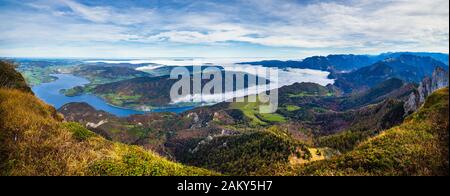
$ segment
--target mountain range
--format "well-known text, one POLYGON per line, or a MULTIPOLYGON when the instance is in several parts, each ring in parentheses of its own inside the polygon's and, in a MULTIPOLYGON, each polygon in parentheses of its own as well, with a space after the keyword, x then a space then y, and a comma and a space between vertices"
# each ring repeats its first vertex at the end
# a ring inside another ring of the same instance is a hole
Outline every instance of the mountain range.
MULTIPOLYGON (((266 66, 319 69, 328 71, 336 83, 323 86, 313 83, 297 83, 279 88, 279 109, 273 114, 258 113, 259 102, 223 103, 195 108, 179 114, 171 113, 156 113, 119 117, 96 109, 85 103, 68 103, 57 110, 39 100, 35 97, 14 65, 6 61, 1 61, 0 82, 0 134, 1 154, 0 159, 1 175, 448 175, 448 62, 442 62, 445 55, 430 53, 387 53, 376 56, 360 55, 332 55, 325 57, 313 57, 300 61, 271 61, 242 63, 266 66)), ((91 66, 78 70, 79 75, 89 75, 93 78, 106 78, 122 72, 123 79, 111 82, 107 79, 102 79, 93 85, 85 87, 84 91, 98 93, 99 88, 110 94, 124 94, 133 97, 133 92, 150 91, 141 97, 151 100, 163 93, 171 85, 160 85, 167 77, 134 71, 130 68, 116 68, 109 65, 98 65, 97 72, 79 70, 92 70, 91 66)))
MULTIPOLYGON (((408 83, 414 83, 418 84, 425 76, 430 76, 438 66, 448 71, 448 65, 434 58, 446 56, 445 54, 433 53, 385 53, 383 54, 371 56, 367 55, 330 55, 326 57, 311 57, 307 58, 302 61, 268 61, 240 63, 270 67, 287 68, 303 68, 323 70, 330 73, 328 77, 335 79, 334 84, 328 87, 333 89, 336 95, 356 93, 372 88, 380 83, 392 78, 396 78, 408 83)), ((94 65, 85 65, 71 73, 90 79, 93 82, 85 88, 86 92, 92 93, 100 96, 112 104, 121 107, 140 109, 142 105, 155 107, 162 106, 168 106, 170 102, 170 88, 176 81, 169 78, 170 70, 175 67, 171 66, 158 68, 148 73, 134 70, 135 65, 122 65, 114 66, 102 64, 94 65), (117 75, 114 79, 110 79, 112 75, 117 75)), ((245 73, 237 72, 238 76, 247 74, 245 73)), ((209 80, 203 80, 203 85, 209 80)), ((219 65, 218 68, 223 69, 219 65)))
POLYGON ((315 69, 327 71, 338 72, 344 72, 353 71, 360 68, 364 67, 369 66, 377 62, 382 61, 386 59, 396 59, 402 56, 417 57, 415 58, 426 57, 438 61, 448 66, 448 54, 438 53, 414 52, 396 52, 392 53, 384 53, 377 55, 361 55, 345 54, 322 56, 315 56, 306 58, 300 61, 289 60, 289 61, 270 60, 255 62, 243 62, 238 64, 261 65, 267 67, 280 67, 278 68, 287 67, 302 68, 315 69))

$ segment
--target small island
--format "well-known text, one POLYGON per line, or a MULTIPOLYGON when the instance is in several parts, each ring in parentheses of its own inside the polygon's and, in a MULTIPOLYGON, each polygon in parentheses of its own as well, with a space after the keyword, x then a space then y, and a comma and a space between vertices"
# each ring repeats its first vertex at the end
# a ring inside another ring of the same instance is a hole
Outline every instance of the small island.
POLYGON ((79 96, 83 94, 84 92, 84 88, 81 86, 78 86, 74 87, 70 89, 62 89, 60 92, 60 93, 66 95, 64 96, 72 97, 79 96))

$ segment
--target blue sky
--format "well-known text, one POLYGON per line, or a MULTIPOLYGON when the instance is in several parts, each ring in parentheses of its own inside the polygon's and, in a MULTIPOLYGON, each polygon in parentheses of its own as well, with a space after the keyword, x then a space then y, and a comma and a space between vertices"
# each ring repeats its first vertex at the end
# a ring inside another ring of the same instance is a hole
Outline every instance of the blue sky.
POLYGON ((312 55, 322 55, 334 53, 356 53, 371 54, 390 51, 428 51, 448 53, 449 45, 449 0, 345 0, 327 1, 307 0, 303 1, 285 0, 112 0, 0 0, 0 56, 35 57, 88 57, 111 58, 172 57, 267 57, 300 58, 312 55))

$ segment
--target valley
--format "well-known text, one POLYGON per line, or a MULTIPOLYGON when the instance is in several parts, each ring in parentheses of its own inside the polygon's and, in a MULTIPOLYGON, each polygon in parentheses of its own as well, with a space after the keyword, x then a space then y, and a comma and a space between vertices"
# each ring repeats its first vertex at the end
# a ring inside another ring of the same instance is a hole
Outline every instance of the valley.
MULTIPOLYGON (((9 118, 23 118, 21 111, 14 110, 8 105, 23 101, 30 102, 31 106, 24 103, 23 110, 29 109, 39 117, 36 123, 49 122, 56 134, 69 134, 67 142, 88 144, 102 153, 88 158, 78 157, 90 160, 83 164, 62 158, 61 165, 76 163, 84 167, 67 170, 69 175, 249 175, 448 175, 448 135, 448 84, 448 64, 435 59, 435 53, 386 53, 375 56, 353 55, 332 55, 325 57, 313 57, 300 61, 269 61, 236 63, 240 65, 282 69, 278 94, 278 108, 275 113, 259 113, 259 107, 265 103, 248 101, 267 92, 260 92, 243 97, 244 102, 171 103, 168 91, 177 80, 170 80, 168 74, 175 66, 158 66, 154 69, 140 69, 148 64, 114 63, 78 61, 74 64, 51 64, 30 74, 34 63, 18 64, 16 69, 23 74, 14 73, 7 62, 2 62, 2 78, 6 78, 1 90, 2 122, 7 134, 18 134, 12 128, 20 124, 8 124, 9 118), (112 154, 122 157, 115 161, 104 157, 112 154), (153 171, 154 164, 161 164, 162 170, 153 171), (11 96, 16 96, 21 99, 13 100, 11 96), (426 144, 432 142, 433 148, 426 144), (42 100, 38 100, 32 93, 42 100)), ((8 157, 2 157, 2 168, 8 168, 5 174, 19 175, 22 170, 14 165, 7 165, 8 157)), ((31 173, 40 171, 51 172, 43 168, 26 168, 31 173)), ((31 126, 18 129, 38 131, 31 126)), ((90 150, 74 148, 67 152, 90 150)), ((4 152, 13 157, 13 150, 4 152)), ((250 74, 239 70, 236 74, 250 74)), ((202 87, 210 80, 202 80, 202 87)), ((11 139, 10 135, 5 135, 4 139, 11 139)), ((266 84, 271 81, 261 78, 266 84)), ((46 135, 38 136, 44 140, 46 135)))
POLYGON ((3 186, 15 193, 23 190, 15 188, 17 184, 35 192, 43 191, 47 194, 56 187, 86 193, 86 185, 106 191, 130 193, 135 190, 143 190, 148 194, 182 194, 279 195, 281 191, 301 195, 307 190, 323 193, 362 194, 354 188, 384 193, 397 191, 404 194, 408 191, 440 194, 446 186, 433 181, 411 178, 402 186, 396 182, 357 180, 352 182, 336 178, 312 180, 316 176, 449 176, 449 50, 449 0, 136 0, 0 0, 0 173, 0 177, 10 177, 3 186), (146 178, 111 182, 97 180, 93 182, 70 183, 58 179, 61 185, 33 179, 29 185, 22 176, 141 176, 146 178))

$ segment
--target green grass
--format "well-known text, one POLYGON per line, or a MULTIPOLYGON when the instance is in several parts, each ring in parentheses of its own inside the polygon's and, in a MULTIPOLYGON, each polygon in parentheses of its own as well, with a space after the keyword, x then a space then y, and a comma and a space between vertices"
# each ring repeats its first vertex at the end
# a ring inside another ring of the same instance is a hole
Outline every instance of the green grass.
POLYGON ((121 107, 126 107, 135 106, 136 104, 142 96, 143 95, 132 95, 134 96, 116 94, 112 93, 108 93, 110 94, 100 94, 99 96, 105 99, 110 103, 113 105, 121 107))
POLYGON ((77 86, 69 89, 62 89, 60 92, 60 93, 66 95, 64 96, 72 97, 79 96, 84 93, 84 88, 81 86, 77 86))
POLYGON ((54 71, 50 69, 35 68, 34 70, 27 70, 22 72, 22 74, 29 85, 34 86, 44 83, 46 83, 51 82, 55 80, 55 77, 50 76, 49 74, 54 73, 54 71))
MULTIPOLYGON (((288 97, 292 98, 303 97, 307 97, 320 96, 324 96, 320 94, 322 93, 316 92, 299 92, 301 93, 291 94, 293 93, 289 94, 288 93, 288 97)), ((335 95, 331 92, 328 92, 324 95, 327 96, 333 96, 335 95)))
POLYGON ((71 132, 72 132, 74 138, 78 140, 83 141, 95 136, 96 136, 96 134, 88 130, 79 124, 78 123, 70 122, 65 122, 67 123, 63 123, 63 126, 69 130, 71 132))
POLYGON ((43 83, 48 83, 53 81, 57 79, 49 74, 53 74, 58 73, 59 68, 60 69, 65 69, 68 67, 64 66, 57 65, 54 65, 50 66, 42 67, 36 66, 32 66, 20 67, 19 70, 25 79, 27 83, 31 86, 34 86, 39 85, 43 83))
POLYGON ((149 153, 141 148, 136 146, 131 146, 131 147, 121 144, 116 144, 113 146, 115 154, 114 158, 107 158, 96 161, 88 167, 88 175, 103 176, 201 176, 218 175, 218 173, 211 172, 205 169, 199 169, 194 167, 186 166, 177 163, 167 162, 165 159, 153 154, 149 153))
POLYGON ((260 113, 255 115, 260 119, 261 119, 266 122, 286 122, 286 119, 282 116, 280 114, 274 113, 260 113))
POLYGON ((289 105, 285 106, 286 111, 290 112, 297 111, 301 109, 301 107, 294 105, 289 105))
POLYGON ((279 114, 275 113, 261 113, 259 112, 259 108, 261 104, 258 102, 232 102, 230 108, 233 109, 238 109, 242 111, 246 117, 250 119, 251 126, 252 125, 267 125, 271 123, 273 123, 286 122, 286 121, 285 117, 279 114))
POLYGON ((241 103, 235 102, 231 104, 231 108, 234 109, 238 109, 242 111, 246 117, 250 119, 252 124, 255 125, 263 125, 267 124, 259 119, 255 114, 259 112, 258 105, 255 103, 241 103))
POLYGON ((299 93, 293 94, 288 94, 288 96, 292 98, 299 97, 314 96, 318 96, 318 93, 312 93, 303 92, 299 93))

